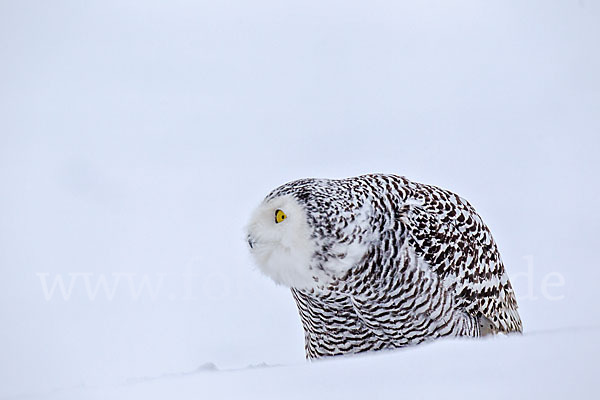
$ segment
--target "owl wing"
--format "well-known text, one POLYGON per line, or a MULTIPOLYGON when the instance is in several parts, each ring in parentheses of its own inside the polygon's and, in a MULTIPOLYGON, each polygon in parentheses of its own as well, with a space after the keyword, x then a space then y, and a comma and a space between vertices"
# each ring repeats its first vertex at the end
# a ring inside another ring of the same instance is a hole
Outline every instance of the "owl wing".
POLYGON ((522 326, 513 289, 506 273, 496 245, 490 231, 471 205, 465 200, 453 193, 434 186, 412 183, 409 187, 408 196, 404 204, 400 219, 406 230, 406 239, 415 252, 425 259, 447 288, 455 293, 456 305, 472 315, 489 324, 488 330, 503 332, 522 331, 522 326))

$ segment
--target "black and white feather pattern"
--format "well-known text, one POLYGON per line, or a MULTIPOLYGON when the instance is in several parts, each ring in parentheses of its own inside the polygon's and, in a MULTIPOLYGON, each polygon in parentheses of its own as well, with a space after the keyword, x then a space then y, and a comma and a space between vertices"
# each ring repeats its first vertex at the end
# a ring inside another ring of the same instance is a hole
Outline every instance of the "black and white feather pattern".
POLYGON ((340 180, 304 179, 285 184, 268 195, 265 203, 280 198, 292 198, 304 210, 314 248, 306 266, 314 282, 311 287, 289 285, 298 307, 305 334, 306 356, 310 358, 402 347, 446 336, 480 336, 493 333, 522 332, 522 326, 514 293, 491 233, 472 206, 465 200, 453 193, 434 186, 417 183, 396 175, 373 174, 340 180))

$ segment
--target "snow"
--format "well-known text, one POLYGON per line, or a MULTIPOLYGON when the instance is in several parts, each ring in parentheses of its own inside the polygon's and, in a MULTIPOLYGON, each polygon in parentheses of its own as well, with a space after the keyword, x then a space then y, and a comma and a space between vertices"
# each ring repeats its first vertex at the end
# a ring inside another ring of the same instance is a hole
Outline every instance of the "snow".
POLYGON ((600 98, 600 4, 588 0, 476 2, 309 1, 293 4, 271 1, 116 1, 92 2, 27 0, 0 3, 0 398, 136 398, 319 397, 462 396, 471 393, 493 397, 592 397, 600 315, 597 287, 600 275, 598 262, 600 98), (252 266, 242 232, 252 210, 267 192, 284 182, 303 177, 342 177, 371 172, 395 173, 456 191, 474 205, 494 234, 515 289, 525 327, 524 336, 481 341, 447 340, 401 351, 313 363, 304 362, 302 332, 290 291, 273 284, 252 266))
POLYGON ((210 364, 190 373, 141 379, 116 386, 74 388, 57 392, 43 398, 50 399, 102 399, 175 398, 179 399, 218 398, 284 398, 295 399, 318 398, 431 398, 477 398, 481 396, 492 399, 513 398, 545 398, 549 399, 588 398, 595 392, 598 371, 595 367, 600 350, 597 338, 600 333, 600 327, 576 329, 566 329, 550 332, 539 332, 520 337, 499 338, 490 340, 443 340, 417 347, 369 355, 340 358, 309 363, 296 363, 285 366, 263 366, 221 371, 210 364), (590 343, 588 346, 577 346, 574 342, 590 343))

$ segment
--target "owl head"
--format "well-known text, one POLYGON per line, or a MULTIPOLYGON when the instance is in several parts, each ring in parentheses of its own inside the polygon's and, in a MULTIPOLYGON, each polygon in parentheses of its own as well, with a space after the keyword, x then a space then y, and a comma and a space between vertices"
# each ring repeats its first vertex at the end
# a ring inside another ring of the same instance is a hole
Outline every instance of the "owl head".
POLYGON ((249 249, 259 269, 277 283, 298 289, 307 289, 324 287, 337 278, 341 278, 349 269, 358 264, 367 251, 370 243, 375 239, 370 221, 373 211, 371 204, 356 196, 350 189, 339 185, 341 181, 329 180, 305 179, 286 184, 272 191, 254 211, 246 228, 249 249))

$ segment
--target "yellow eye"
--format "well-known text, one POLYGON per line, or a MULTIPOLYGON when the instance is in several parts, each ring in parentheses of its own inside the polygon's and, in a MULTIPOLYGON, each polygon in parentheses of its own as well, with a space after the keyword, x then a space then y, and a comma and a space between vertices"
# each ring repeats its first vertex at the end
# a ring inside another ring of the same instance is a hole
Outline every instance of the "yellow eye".
POLYGON ((276 223, 280 223, 281 222, 287 218, 287 216, 283 211, 278 209, 278 210, 275 211, 275 221, 276 223))

